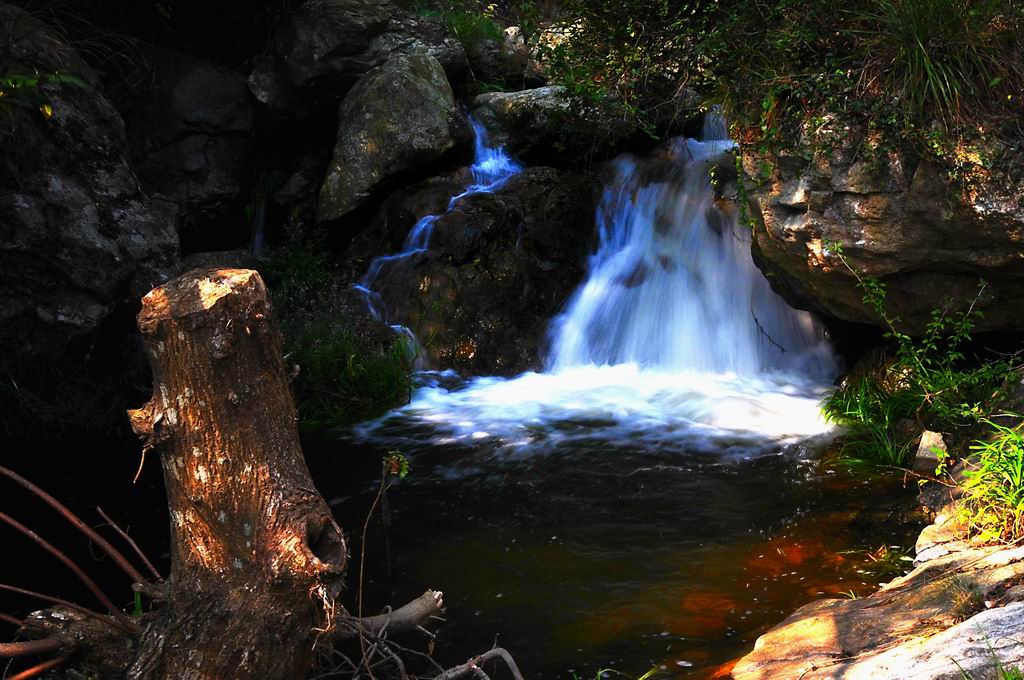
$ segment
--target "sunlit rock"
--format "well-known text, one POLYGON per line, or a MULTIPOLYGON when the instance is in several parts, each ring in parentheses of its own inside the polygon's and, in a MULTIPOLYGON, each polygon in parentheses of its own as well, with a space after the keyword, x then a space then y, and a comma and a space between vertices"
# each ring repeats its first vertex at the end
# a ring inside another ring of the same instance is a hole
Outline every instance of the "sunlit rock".
POLYGON ((439 62, 424 50, 417 50, 412 53, 394 56, 382 66, 370 72, 349 92, 339 109, 339 125, 333 157, 319 195, 317 221, 331 222, 343 217, 398 174, 419 172, 454 149, 468 132, 463 114, 456 107, 454 96, 439 62))
MULTIPOLYGON (((976 165, 964 165, 965 177, 957 178, 933 160, 916 158, 904 149, 887 147, 862 127, 829 117, 816 129, 806 128, 793 151, 766 156, 748 152, 743 159, 749 192, 755 203, 754 255, 776 289, 796 306, 820 311, 838 319, 882 326, 878 313, 863 303, 863 293, 855 276, 828 247, 831 241, 839 244, 851 267, 861 275, 875 276, 887 285, 886 312, 914 333, 922 332, 934 309, 952 299, 954 309, 966 309, 976 300, 974 309, 985 314, 976 320, 979 329, 1024 329, 1024 197, 1018 184, 976 165), (982 280, 986 288, 978 295, 982 280)), ((990 155, 1007 157, 1008 149, 992 149, 990 155)))

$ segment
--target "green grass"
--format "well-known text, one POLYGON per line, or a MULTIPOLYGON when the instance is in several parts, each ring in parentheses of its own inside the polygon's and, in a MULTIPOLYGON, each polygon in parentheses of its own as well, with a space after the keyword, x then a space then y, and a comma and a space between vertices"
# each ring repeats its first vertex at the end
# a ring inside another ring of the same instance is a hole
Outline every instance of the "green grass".
POLYGON ((971 454, 966 461, 964 495, 961 504, 970 526, 984 538, 1012 542, 1024 539, 1024 437, 1021 433, 1022 422, 1011 428, 985 418, 984 422, 990 429, 990 436, 971 446, 971 454))
POLYGON ((853 31, 862 39, 870 55, 866 60, 866 68, 880 88, 904 103, 904 111, 910 119, 922 120, 930 113, 947 122, 960 121, 966 113, 964 107, 984 100, 988 94, 1002 91, 1001 84, 1021 81, 1021 65, 1011 57, 1020 50, 1017 40, 1004 32, 1006 22, 1013 16, 1005 16, 1003 3, 991 1, 974 2, 967 0, 881 0, 869 8, 854 12, 854 20, 861 26, 853 31))
POLYGON ((316 429, 350 424, 377 416, 389 409, 407 402, 412 388, 412 358, 410 349, 398 339, 389 347, 377 350, 369 349, 349 330, 328 319, 313 319, 284 324, 285 351, 289 364, 298 364, 300 371, 294 382, 300 419, 304 427, 316 429))
POLYGON ((848 433, 843 441, 842 452, 848 464, 869 463, 898 467, 907 465, 912 451, 913 439, 905 434, 900 427, 905 420, 912 417, 922 402, 920 393, 901 380, 881 379, 873 375, 862 374, 848 379, 824 401, 822 409, 827 420, 847 427, 848 433))
POLYGON ((473 49, 482 41, 495 41, 501 43, 504 39, 503 31, 493 18, 497 6, 475 0, 445 0, 432 7, 420 2, 415 10, 422 16, 440 18, 448 30, 467 49, 473 49))

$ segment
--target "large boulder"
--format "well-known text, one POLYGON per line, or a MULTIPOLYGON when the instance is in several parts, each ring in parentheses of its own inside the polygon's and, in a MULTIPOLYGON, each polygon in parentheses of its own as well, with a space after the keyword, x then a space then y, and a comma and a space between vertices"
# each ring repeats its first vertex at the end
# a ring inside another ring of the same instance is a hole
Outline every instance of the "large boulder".
POLYGON ((344 99, 339 110, 339 125, 333 157, 319 195, 317 220, 321 222, 336 222, 395 179, 421 172, 453 150, 468 137, 468 128, 463 115, 456 106, 453 92, 438 61, 423 49, 395 55, 384 64, 366 74, 344 99))
POLYGON ((384 269, 376 284, 389 321, 408 326, 424 344, 430 365, 442 368, 453 368, 467 374, 512 374, 539 366, 548 324, 583 276, 593 232, 593 216, 596 187, 591 177, 544 168, 530 168, 515 176, 494 193, 467 196, 435 223, 428 251, 404 260, 396 260, 384 269))
POLYGON ((863 303, 857 276, 875 276, 887 286, 886 313, 901 320, 903 329, 919 334, 931 318, 931 311, 951 301, 954 309, 965 309, 977 298, 975 309, 985 314, 979 321, 979 329, 1024 329, 1024 191, 1019 183, 968 164, 968 178, 952 179, 948 168, 933 160, 916 158, 906 150, 885 147, 862 127, 830 119, 812 135, 809 127, 797 142, 795 151, 769 157, 749 152, 743 158, 756 225, 754 229, 754 256, 776 290, 795 306, 811 309, 841 320, 883 325, 877 313, 863 303), (853 273, 829 246, 838 243, 853 273), (979 298, 978 293, 981 280, 986 286, 979 298))
POLYGON ((125 113, 129 137, 139 176, 145 188, 155 197, 171 202, 177 207, 183 236, 201 249, 241 246, 245 239, 244 209, 248 162, 250 157, 254 130, 253 110, 244 78, 230 69, 184 55, 164 53, 156 56, 153 86, 139 93, 125 113))
MULTIPOLYGON (((50 362, 59 359, 76 339, 86 339, 124 301, 136 302, 145 291, 163 282, 177 267, 178 249, 173 216, 158 208, 141 189, 130 167, 123 122, 111 104, 95 88, 55 83, 42 85, 38 92, 52 105, 52 116, 31 108, 12 107, 5 111, 4 127, 0 132, 0 215, 0 342, 5 360, 24 368, 29 361, 50 362)), ((75 73, 91 81, 91 71, 53 31, 22 10, 0 2, 0 25, 22 27, 5 47, 8 73, 75 73)))

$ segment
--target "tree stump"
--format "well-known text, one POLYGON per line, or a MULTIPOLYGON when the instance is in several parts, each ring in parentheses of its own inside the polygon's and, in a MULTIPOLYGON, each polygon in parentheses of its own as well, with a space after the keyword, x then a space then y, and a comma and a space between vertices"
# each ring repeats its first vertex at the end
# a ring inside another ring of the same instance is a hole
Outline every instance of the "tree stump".
POLYGON ((296 412, 264 283, 255 271, 236 269, 202 269, 186 273, 144 296, 138 320, 153 370, 153 397, 144 407, 129 413, 134 430, 144 438, 144 451, 157 451, 162 463, 171 518, 171 569, 165 604, 143 631, 128 677, 224 680, 234 678, 301 678, 308 671, 319 632, 329 628, 346 561, 345 538, 313 484, 300 447, 296 412))

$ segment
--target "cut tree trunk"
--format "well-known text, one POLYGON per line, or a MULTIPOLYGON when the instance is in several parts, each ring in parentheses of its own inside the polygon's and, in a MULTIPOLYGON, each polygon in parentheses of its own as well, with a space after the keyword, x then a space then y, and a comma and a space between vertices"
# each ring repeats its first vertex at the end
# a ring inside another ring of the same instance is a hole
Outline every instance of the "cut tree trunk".
MULTIPOLYGON (((152 611, 133 619, 121 613, 111 601, 107 615, 56 598, 0 583, 0 590, 36 597, 59 606, 33 614, 23 622, 23 634, 40 639, 0 644, 0 659, 55 654, 46 664, 79 666, 85 676, 142 680, 300 680, 311 670, 314 648, 358 638, 379 654, 386 636, 417 630, 443 610, 442 594, 431 590, 397 610, 364 618, 352 618, 336 600, 341 588, 347 553, 343 535, 313 484, 299 444, 296 409, 290 391, 278 333, 272 323, 266 289, 258 273, 248 270, 196 269, 145 295, 138 320, 153 370, 153 397, 143 408, 129 412, 134 430, 144 438, 143 455, 155 451, 162 464, 171 519, 171 571, 168 579, 149 582, 121 554, 56 499, 7 468, 0 467, 0 474, 19 484, 60 512, 70 523, 121 564, 137 590, 151 599, 152 611)), ((83 570, 43 540, 54 555, 91 584, 83 570)), ((0 511, 0 520, 36 535, 0 511)))
POLYGON ((171 573, 165 589, 167 600, 143 632, 128 677, 151 679, 302 678, 309 668, 320 631, 329 628, 346 561, 346 544, 325 502, 314 487, 299 444, 298 420, 264 283, 254 270, 194 270, 145 295, 138 319, 153 370, 153 397, 143 408, 130 412, 133 427, 144 439, 144 448, 160 454, 171 518, 171 573))

